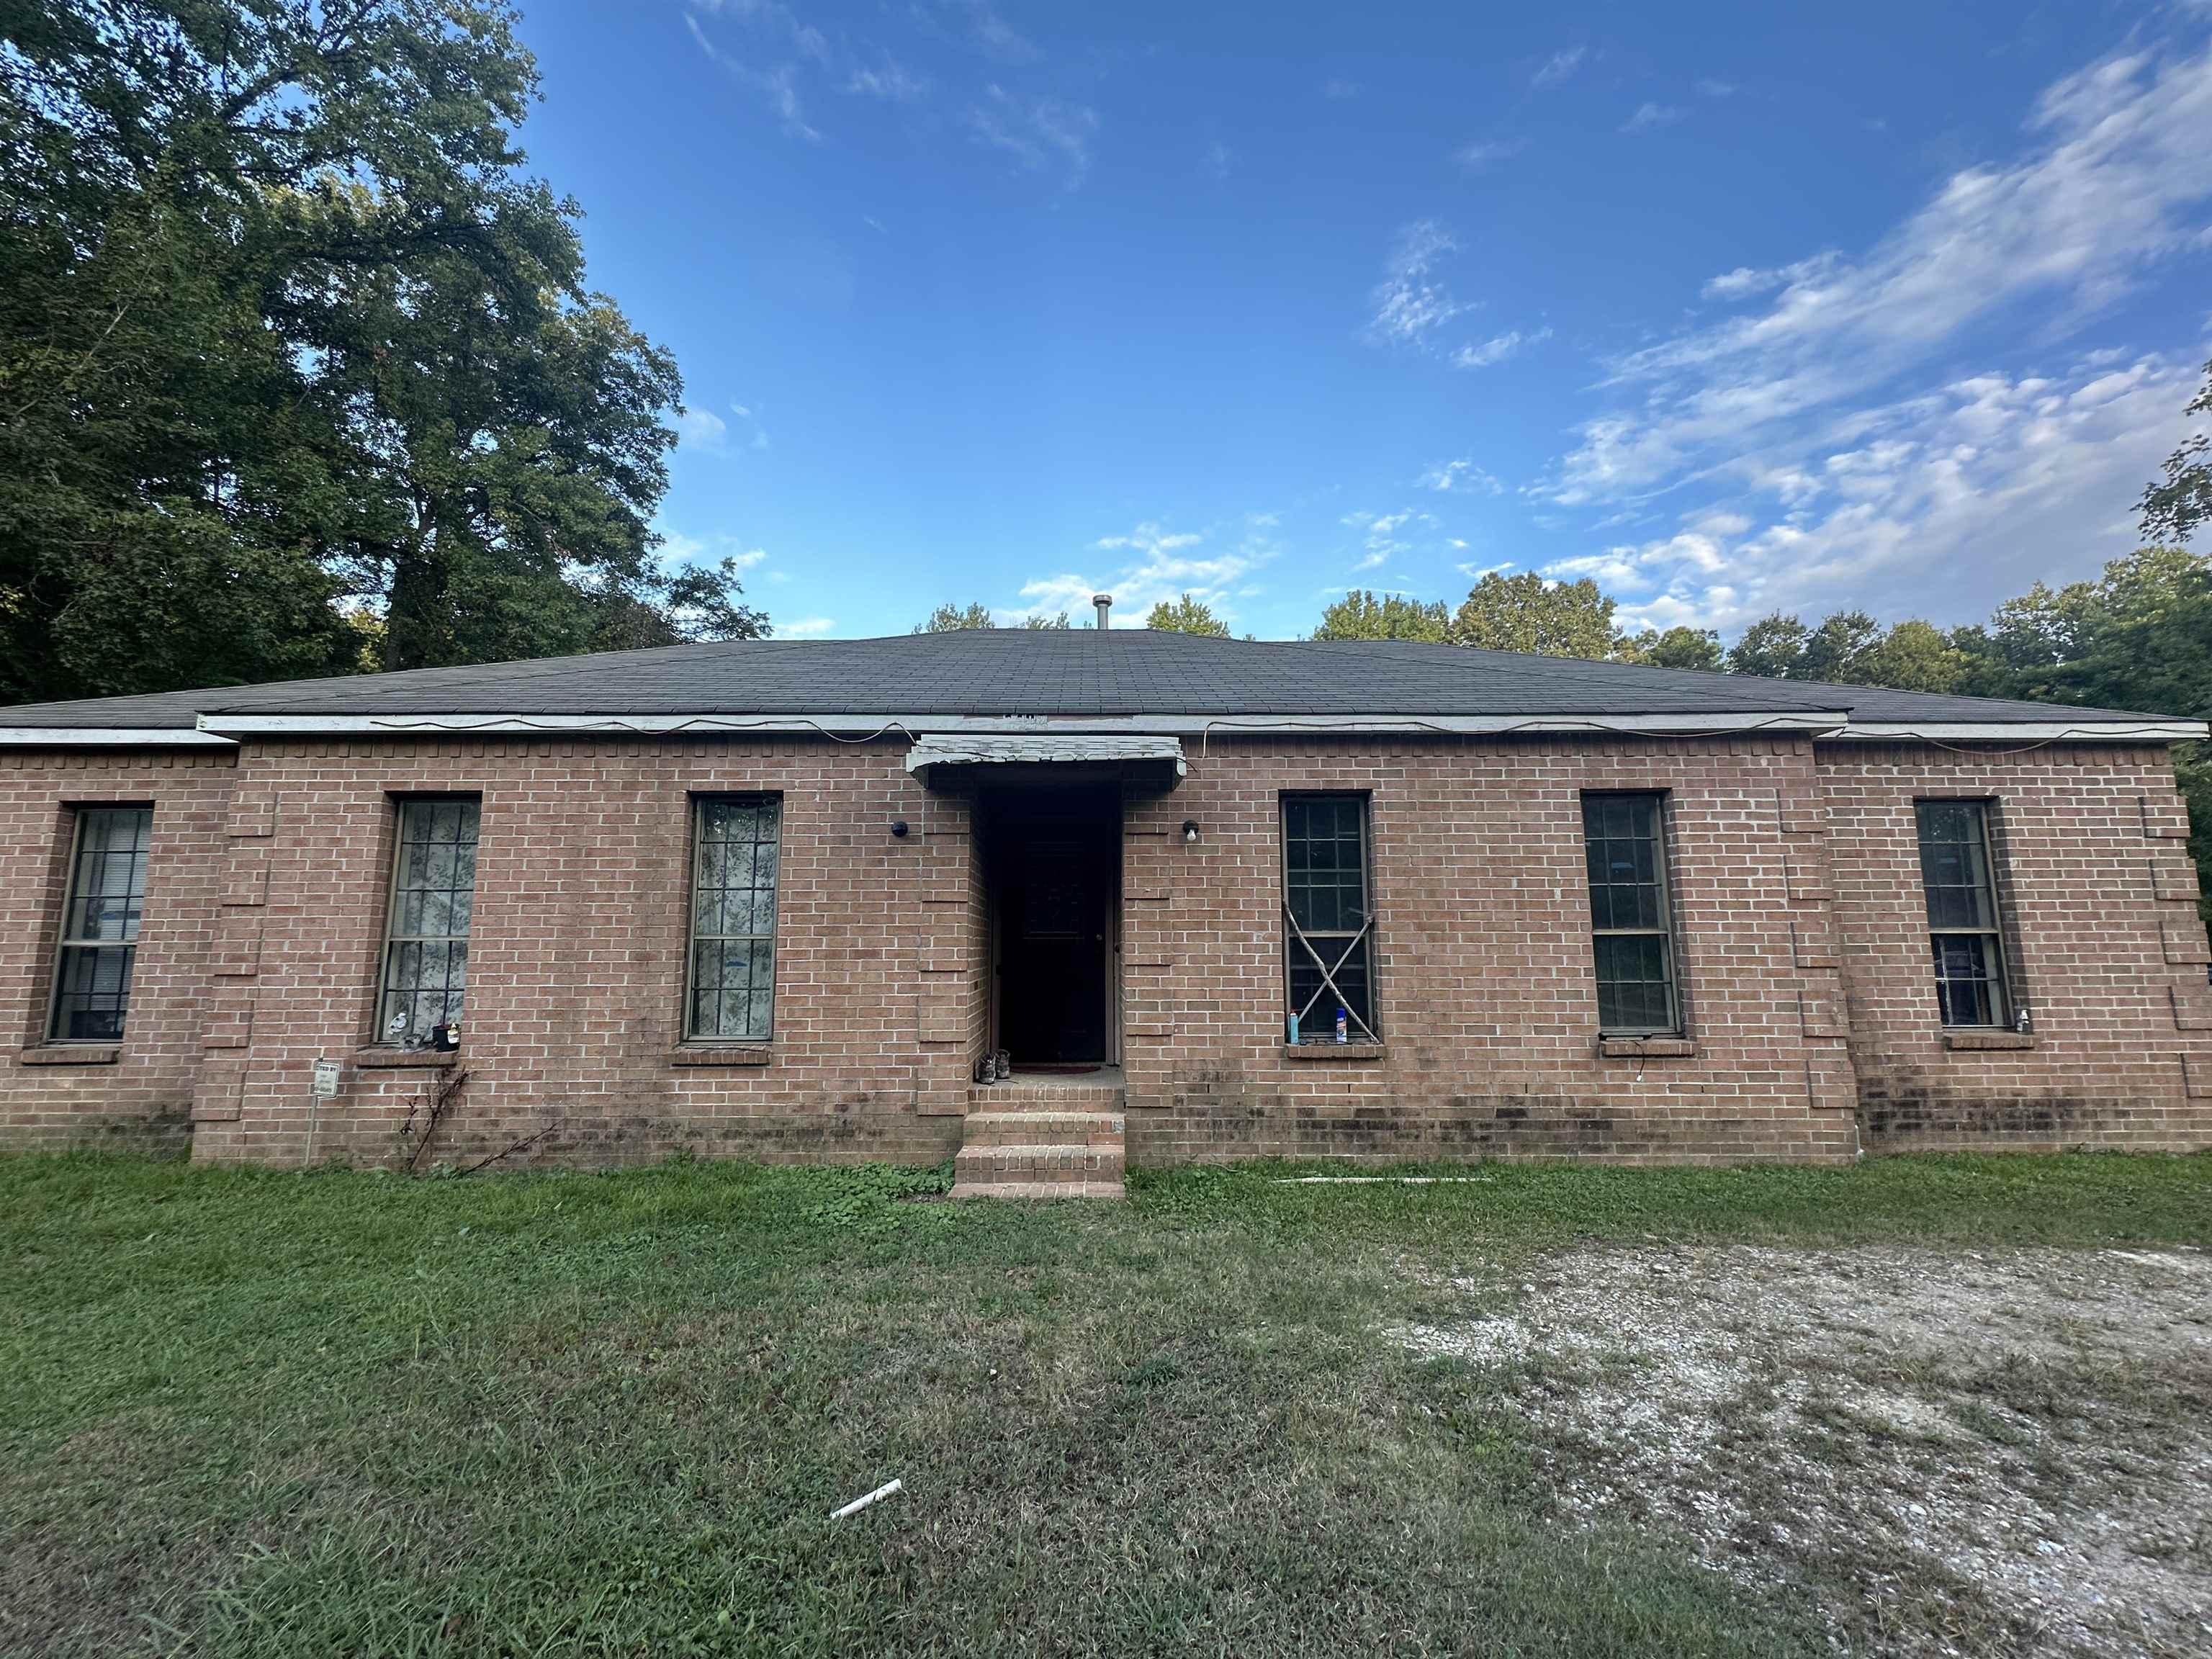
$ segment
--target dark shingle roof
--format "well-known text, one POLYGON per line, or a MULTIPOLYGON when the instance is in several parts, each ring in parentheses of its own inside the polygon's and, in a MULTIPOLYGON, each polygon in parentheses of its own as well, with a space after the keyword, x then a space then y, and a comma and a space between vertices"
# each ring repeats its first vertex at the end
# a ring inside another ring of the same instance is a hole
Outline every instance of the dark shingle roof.
POLYGON ((2080 725, 2147 718, 2115 711, 1681 671, 1399 641, 1250 641, 1138 630, 989 630, 859 640, 740 641, 0 708, 0 727, 191 727, 198 715, 667 714, 755 715, 850 713, 993 715, 1681 715, 1847 711, 1861 721, 2001 724, 2064 718, 2080 725))

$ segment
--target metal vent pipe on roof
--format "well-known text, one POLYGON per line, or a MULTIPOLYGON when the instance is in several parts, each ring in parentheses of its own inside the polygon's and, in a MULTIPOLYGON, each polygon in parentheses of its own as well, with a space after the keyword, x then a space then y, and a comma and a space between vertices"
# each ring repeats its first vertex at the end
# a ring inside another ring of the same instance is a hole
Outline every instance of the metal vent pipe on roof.
POLYGON ((1097 593, 1092 596, 1092 602, 1096 609, 1096 627, 1103 631, 1109 628, 1109 613, 1113 602, 1113 595, 1107 593, 1097 593))

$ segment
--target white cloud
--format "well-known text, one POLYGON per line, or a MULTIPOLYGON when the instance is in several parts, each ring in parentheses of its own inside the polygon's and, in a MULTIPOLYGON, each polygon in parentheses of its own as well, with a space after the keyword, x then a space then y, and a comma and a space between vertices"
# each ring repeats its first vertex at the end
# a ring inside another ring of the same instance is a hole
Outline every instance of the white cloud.
POLYGON ((1454 299, 1436 276, 1437 264, 1456 247, 1450 237, 1433 221, 1415 221, 1402 230, 1387 268, 1386 279, 1372 291, 1376 312, 1370 325, 1373 334, 1393 344, 1419 344, 1443 325, 1472 307, 1454 299))
POLYGON ((1785 266, 1766 269, 1741 266, 1707 280, 1700 292, 1705 299, 1732 301, 1796 284, 1821 276, 1835 269, 1840 258, 1831 251, 1785 266))
POLYGON ((1416 544, 1398 533, 1412 526, 1422 530, 1434 530, 1437 521, 1428 513, 1409 507, 1382 515, 1364 511, 1347 514, 1339 522, 1362 533, 1364 551, 1352 567, 1355 573, 1376 569, 1400 556, 1415 550, 1416 544))
POLYGON ((977 142, 1012 155, 1026 171, 1041 172, 1058 167, 1071 185, 1080 180, 1091 161, 1091 145, 1099 126, 1097 113, 1090 107, 1048 97, 1034 97, 1016 94, 994 82, 985 88, 985 100, 970 107, 965 118, 970 134, 977 142))
POLYGON ((717 563, 727 557, 741 570, 751 569, 763 563, 769 556, 763 548, 744 548, 737 538, 722 532, 706 538, 690 536, 679 532, 663 529, 659 553, 663 565, 676 568, 707 563, 717 563))
POLYGON ((1453 354, 1451 361, 1455 367, 1468 370, 1491 367, 1514 355, 1525 347, 1540 343, 1551 337, 1552 330, 1546 326, 1525 335, 1519 331, 1510 331, 1479 343, 1463 345, 1453 354))
POLYGON ((845 85, 848 92, 890 102, 909 103, 920 101, 930 91, 927 78, 912 73, 888 52, 879 51, 875 63, 854 65, 845 85))
POLYGON ((1471 458, 1453 460, 1430 469, 1416 481, 1422 487, 1439 492, 1484 493, 1495 495, 1503 493, 1503 485, 1493 476, 1473 463, 1471 458))
POLYGON ((1771 289, 1772 297, 1739 316, 1674 336, 1616 362, 1610 385, 1636 401, 1593 417, 1540 494, 1565 505, 1630 497, 1717 466, 1802 471, 1792 452, 1824 418, 1911 371, 1953 357, 1966 329, 2033 298, 2057 307, 2049 326, 2064 328, 2126 290, 2152 261, 2199 243, 2212 185, 2212 52, 2165 58, 2147 52, 2106 58, 2048 88, 2027 126, 2033 149, 2019 161, 1965 168, 1862 258, 1822 255, 1768 272, 1741 270, 1716 280, 1723 299, 1771 289))
POLYGON ((1684 112, 1678 107, 1647 100, 1639 106, 1620 129, 1626 132, 1636 132, 1656 129, 1673 125, 1682 118, 1684 112))
POLYGON ((1739 88, 1733 83, 1713 77, 1703 77, 1695 82, 1695 89, 1701 96, 1718 100, 1733 96, 1739 88))
MULTIPOLYGON (((769 70, 756 69, 720 48, 707 35, 695 13, 685 12, 686 27, 702 52, 740 84, 751 89, 774 112, 787 132, 811 142, 818 142, 822 135, 805 118, 798 88, 796 64, 788 62, 769 70)), ((823 53, 827 49, 817 31, 805 27, 804 36, 794 40, 812 55, 811 48, 819 42, 823 53)), ((766 15, 781 9, 746 6, 732 8, 738 15, 766 15)))
POLYGON ((834 618, 812 617, 773 623, 775 632, 783 636, 800 638, 822 636, 830 634, 837 626, 834 618))
POLYGON ((1321 94, 1325 99, 1334 101, 1348 100, 1360 96, 1363 88, 1358 82, 1342 79, 1331 79, 1323 82, 1321 94))
POLYGON ((971 34, 986 55, 1003 62, 1021 63, 1035 59, 1039 54, 1036 46, 1016 31, 987 0, 954 0, 954 8, 965 12, 971 34))
POLYGON ((1226 182, 1233 170, 1234 156, 1226 145, 1218 139, 1210 144, 1202 160, 1202 167, 1207 176, 1217 182, 1226 182))
POLYGON ((1093 544, 1094 548, 1103 550, 1137 549, 1156 556, 1200 544, 1204 538, 1202 535, 1192 532, 1166 532, 1155 522, 1146 521, 1127 534, 1102 538, 1093 544))
POLYGON ((750 431, 749 447, 757 451, 765 451, 770 447, 769 437, 762 421, 751 408, 732 401, 729 405, 732 411, 750 431))
POLYGON ((1550 88, 1562 83, 1576 73, 1588 55, 1588 48, 1578 46, 1557 52, 1534 71, 1530 78, 1531 88, 1540 90, 1550 88))
POLYGON ((1480 171, 1518 153, 1525 148, 1526 140, 1513 138, 1468 143, 1455 152, 1454 158, 1462 168, 1469 172, 1480 171))
POLYGON ((687 406, 679 412, 676 423, 681 446, 695 449, 714 450, 723 447, 727 433, 727 423, 711 410, 687 406))
POLYGON ((1093 593, 1109 592, 1115 596, 1115 613, 1122 626, 1138 626, 1153 605, 1188 592, 1225 617, 1233 616, 1232 601, 1260 592, 1249 580, 1252 573, 1275 558, 1279 550, 1264 526, 1249 519, 1247 532, 1234 549, 1209 554, 1194 553, 1208 538, 1200 532, 1169 532, 1150 520, 1126 533, 1102 538, 1092 544, 1096 550, 1135 553, 1108 573, 1066 572, 1030 579, 1019 588, 1020 605, 996 610, 1000 622, 1012 623, 1034 612, 1087 615, 1093 593))
POLYGON ((2182 411, 2198 380, 2195 353, 2140 358, 2122 370, 2088 365, 2059 378, 1983 374, 1841 417, 1804 436, 1790 456, 1775 451, 1722 470, 1728 496, 1688 516, 1675 534, 1548 564, 1546 574, 1590 573, 1621 593, 1625 623, 1733 627, 1778 609, 1816 613, 1849 605, 1948 621, 1985 617, 1996 599, 2039 580, 2070 580, 2135 544, 2134 500, 2188 425, 2182 411))
MULTIPOLYGON (((831 59, 830 43, 819 29, 803 21, 783 0, 690 0, 693 6, 709 14, 736 17, 756 33, 787 45, 802 57, 826 65, 831 59)), ((707 42, 694 21, 693 32, 704 46, 707 42)), ((687 9, 687 21, 692 21, 696 12, 687 9)), ((713 46, 706 48, 713 55, 713 46)))

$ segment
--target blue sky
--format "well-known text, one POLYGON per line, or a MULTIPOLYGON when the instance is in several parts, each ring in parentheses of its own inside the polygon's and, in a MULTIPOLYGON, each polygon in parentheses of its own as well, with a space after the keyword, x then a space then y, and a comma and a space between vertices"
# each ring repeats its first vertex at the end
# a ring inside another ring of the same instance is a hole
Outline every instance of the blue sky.
POLYGON ((1972 621, 2033 580, 2078 578, 2134 545, 2134 499, 2181 435, 2212 332, 2212 5, 2027 4, 1315 7, 918 0, 836 6, 796 0, 526 1, 522 35, 540 58, 546 98, 523 134, 532 167, 582 203, 592 279, 680 361, 690 407, 660 520, 672 560, 735 556, 781 635, 903 632, 940 600, 981 600, 1009 620, 1114 590, 1127 623, 1158 598, 1190 590, 1261 637, 1295 637, 1352 585, 1455 599, 1486 568, 1595 575, 1632 623, 1741 626, 1776 608, 1972 621))

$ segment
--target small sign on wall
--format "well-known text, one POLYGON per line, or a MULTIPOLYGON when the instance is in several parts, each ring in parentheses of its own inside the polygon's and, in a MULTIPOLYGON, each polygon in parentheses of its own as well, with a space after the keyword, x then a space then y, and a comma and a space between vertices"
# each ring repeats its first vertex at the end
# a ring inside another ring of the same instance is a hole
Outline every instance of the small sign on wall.
POLYGON ((316 1097, 325 1099, 334 1098, 338 1093, 341 1073, 341 1063, 336 1060, 318 1059, 313 1066, 313 1093, 316 1097))

